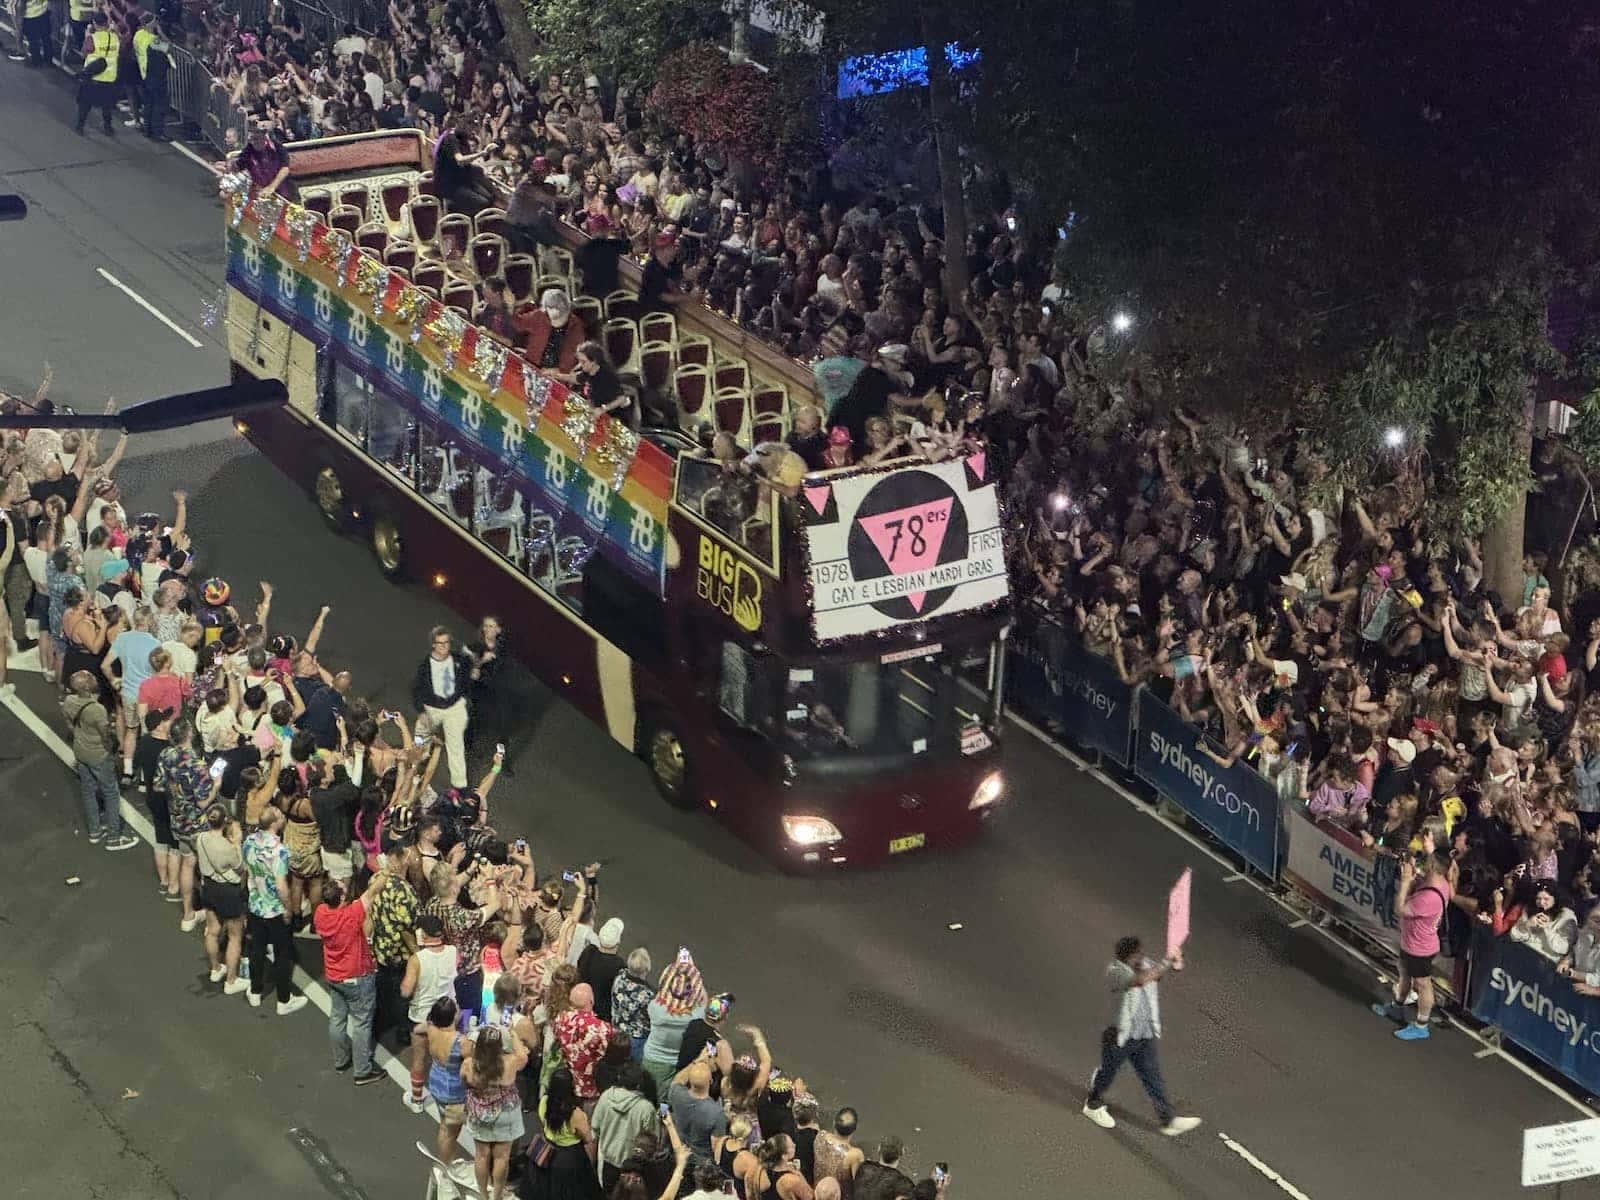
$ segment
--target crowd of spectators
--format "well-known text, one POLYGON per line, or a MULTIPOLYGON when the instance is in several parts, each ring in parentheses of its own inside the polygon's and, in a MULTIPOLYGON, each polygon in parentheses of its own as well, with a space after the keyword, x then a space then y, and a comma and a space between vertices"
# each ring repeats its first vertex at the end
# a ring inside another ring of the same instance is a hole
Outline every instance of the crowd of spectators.
MULTIPOLYGON (((292 983, 297 961, 318 972, 329 995, 329 1065, 361 1087, 383 1080, 374 1049, 385 1042, 410 1068, 409 1106, 436 1103, 441 1120, 433 1153, 449 1164, 464 1126, 475 1148, 470 1169, 483 1196, 638 1199, 723 1196, 927 1200, 945 1192, 944 1172, 916 1182, 902 1168, 900 1139, 883 1137, 873 1157, 854 1147, 856 1112, 841 1106, 821 1129, 818 1096, 776 1061, 762 1029, 734 1022, 734 995, 707 986, 688 947, 676 946, 661 970, 603 903, 599 867, 536 866, 528 842, 490 809, 504 766, 504 747, 476 741, 488 768, 468 787, 461 739, 475 726, 488 739, 505 736, 493 683, 500 630, 491 617, 461 651, 437 628, 412 690, 416 719, 358 695, 351 672, 324 659, 332 617, 324 607, 301 638, 275 622, 269 582, 245 597, 224 579, 195 572, 205 550, 190 543, 186 494, 173 493, 171 514, 127 513, 115 477, 127 439, 103 456, 95 436, 38 427, 5 434, 0 561, 7 606, 0 675, 13 654, 37 648, 46 679, 59 690, 80 783, 88 843, 114 853, 137 847, 120 818, 124 796, 149 811, 156 888, 183 935, 201 932, 211 987, 288 1018, 308 1002, 292 983), (453 786, 434 779, 447 758, 453 786)), ((50 412, 48 376, 32 398, 0 395, 5 413, 50 412)))

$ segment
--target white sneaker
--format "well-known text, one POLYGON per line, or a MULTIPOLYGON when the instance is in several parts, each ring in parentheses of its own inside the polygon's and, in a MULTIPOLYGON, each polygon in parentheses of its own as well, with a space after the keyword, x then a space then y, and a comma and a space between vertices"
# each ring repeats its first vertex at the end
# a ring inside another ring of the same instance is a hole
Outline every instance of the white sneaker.
POLYGON ((185 933, 189 933, 200 927, 204 921, 204 916, 198 913, 192 917, 180 920, 180 930, 185 933))
POLYGON ((209 978, 211 983, 218 983, 223 981, 226 975, 226 969, 223 965, 211 969, 209 973, 209 978))
POLYGON ((320 936, 314 928, 308 925, 294 932, 293 937, 298 939, 307 940, 321 940, 320 936))
POLYGON ((136 848, 142 844, 139 838, 127 833, 123 833, 108 839, 105 845, 105 849, 110 852, 120 852, 136 848))
MULTIPOLYGON (((254 992, 249 992, 247 998, 251 1007, 260 1007, 262 1000, 261 994, 254 992)), ((247 981, 240 981, 245 983, 248 987, 247 981)))
POLYGON ((1115 1121, 1105 1106, 1091 1107, 1086 1104, 1082 1109, 1082 1114, 1098 1126, 1104 1129, 1111 1129, 1115 1127, 1115 1121))
POLYGON ((1171 1137, 1179 1136, 1196 1128, 1202 1124, 1202 1118, 1190 1116, 1175 1117, 1162 1127, 1161 1132, 1165 1135, 1171 1137))
POLYGON ((279 1016, 287 1016, 304 1007, 309 1002, 304 995, 294 995, 288 1001, 278 1002, 276 1011, 279 1016))
POLYGON ((124 127, 136 127, 139 123, 137 119, 129 118, 123 122, 124 127))
POLYGON ((408 1089, 404 1094, 404 1101, 409 1110, 417 1114, 423 1113, 430 1098, 430 1094, 425 1088, 420 1099, 414 1099, 408 1089))
MULTIPOLYGON (((232 982, 224 985, 223 991, 225 995, 232 995, 249 990, 249 979, 236 977, 232 982)), ((258 1004, 260 999, 252 996, 252 1002, 258 1004)))

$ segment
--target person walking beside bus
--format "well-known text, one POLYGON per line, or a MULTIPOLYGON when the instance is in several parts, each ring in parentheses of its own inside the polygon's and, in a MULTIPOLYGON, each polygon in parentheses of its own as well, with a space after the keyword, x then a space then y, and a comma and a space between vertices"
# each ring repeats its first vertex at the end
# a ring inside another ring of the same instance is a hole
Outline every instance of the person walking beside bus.
POLYGON ((430 633, 431 653, 418 667, 413 681, 412 692, 416 708, 427 715, 434 730, 443 738, 451 787, 461 789, 468 786, 465 746, 465 738, 468 722, 467 692, 477 675, 477 670, 469 657, 454 650, 452 638, 448 630, 438 625, 430 633))
POLYGON ((1202 1120, 1191 1116, 1177 1116, 1167 1096, 1157 1056, 1157 1044, 1162 1032, 1156 982, 1170 970, 1183 970, 1181 951, 1176 951, 1167 959, 1157 963, 1145 957, 1138 937, 1125 937, 1117 943, 1114 959, 1106 969, 1106 978, 1116 999, 1112 1024, 1102 1032, 1101 1062, 1091 1078, 1090 1090, 1082 1114, 1104 1130, 1114 1128, 1115 1121, 1104 1105, 1104 1094, 1123 1064, 1130 1061, 1155 1107, 1163 1135, 1176 1136, 1198 1127, 1202 1120))
POLYGON ((114 137, 115 131, 112 123, 121 41, 117 33, 110 28, 108 15, 103 11, 93 13, 89 48, 82 72, 77 99, 77 114, 74 131, 81 136, 85 133, 84 127, 91 109, 98 108, 101 112, 104 132, 114 137))

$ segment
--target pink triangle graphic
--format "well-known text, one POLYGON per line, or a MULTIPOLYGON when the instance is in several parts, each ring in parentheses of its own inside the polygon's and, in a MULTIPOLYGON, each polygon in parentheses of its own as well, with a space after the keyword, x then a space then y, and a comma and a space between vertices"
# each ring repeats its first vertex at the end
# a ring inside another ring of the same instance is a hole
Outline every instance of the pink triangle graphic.
POLYGON ((831 484, 812 487, 808 486, 803 489, 807 499, 819 517, 823 514, 831 489, 831 484))
POLYGON ((986 452, 980 451, 969 455, 966 461, 977 480, 983 481, 985 477, 986 457, 986 452))
MULTIPOLYGON (((955 497, 947 496, 937 500, 857 519, 893 575, 902 575, 923 570, 936 563, 949 527, 949 513, 955 497)), ((915 612, 920 613, 926 595, 926 591, 905 593, 915 612)))

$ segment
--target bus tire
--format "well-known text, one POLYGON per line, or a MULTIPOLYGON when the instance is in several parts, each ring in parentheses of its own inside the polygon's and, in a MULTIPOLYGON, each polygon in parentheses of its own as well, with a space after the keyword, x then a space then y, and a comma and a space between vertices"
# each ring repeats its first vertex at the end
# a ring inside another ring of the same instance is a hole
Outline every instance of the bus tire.
POLYGON ((678 730, 670 721, 660 720, 650 723, 643 740, 642 756, 650 772, 657 791, 672 807, 688 810, 696 807, 691 775, 691 767, 682 737, 678 730))
POLYGON ((376 560, 383 574, 391 580, 403 578, 406 567, 406 545, 399 524, 391 514, 381 511, 374 514, 370 522, 369 539, 376 560))
POLYGON ((349 510, 346 493, 341 479, 333 466, 324 464, 319 470, 313 483, 313 496, 319 510, 328 526, 336 532, 343 533, 348 530, 349 510))

